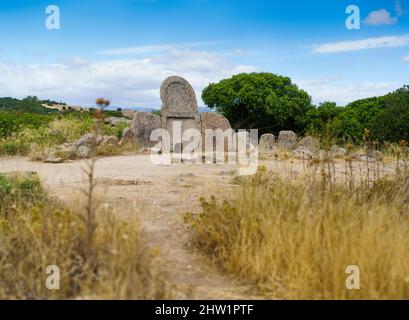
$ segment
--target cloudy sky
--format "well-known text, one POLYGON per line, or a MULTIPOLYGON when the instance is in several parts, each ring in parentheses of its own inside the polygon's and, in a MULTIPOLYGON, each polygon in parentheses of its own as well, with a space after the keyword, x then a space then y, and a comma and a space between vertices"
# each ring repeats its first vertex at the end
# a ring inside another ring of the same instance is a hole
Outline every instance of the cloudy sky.
POLYGON ((309 0, 66 0, 40 1, 26 0, 0 0, 0 96, 23 97, 29 95, 65 101, 70 104, 92 106, 96 97, 107 97, 116 106, 160 107, 159 88, 164 78, 171 75, 182 75, 193 85, 199 97, 203 86, 241 72, 265 71, 290 76, 296 84, 309 92, 315 103, 330 100, 342 105, 358 98, 384 94, 409 82, 409 0, 309 0), (359 30, 348 30, 345 23, 348 16, 345 9, 352 3, 360 8, 361 25, 359 30), (60 30, 46 29, 46 7, 55 4, 60 10, 60 30))

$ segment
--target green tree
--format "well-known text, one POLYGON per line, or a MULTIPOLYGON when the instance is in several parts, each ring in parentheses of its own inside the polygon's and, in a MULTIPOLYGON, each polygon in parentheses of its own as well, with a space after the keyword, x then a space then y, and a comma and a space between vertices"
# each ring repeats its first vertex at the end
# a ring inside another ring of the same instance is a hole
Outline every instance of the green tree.
POLYGON ((383 97, 384 107, 384 111, 376 116, 374 122, 372 129, 374 137, 380 141, 386 141, 397 142, 401 140, 409 141, 409 86, 405 86, 383 97))
POLYGON ((253 73, 247 74, 243 73, 221 81, 216 84, 209 84, 203 91, 202 98, 206 105, 223 115, 229 120, 233 128, 238 129, 238 128, 247 129, 255 128, 259 129, 260 133, 271 132, 276 133, 282 130, 293 130, 301 134, 305 129, 307 124, 307 114, 313 107, 311 103, 311 97, 304 91, 300 89, 292 82, 290 78, 269 73, 253 73))
POLYGON ((370 98, 355 101, 347 105, 334 120, 334 129, 338 134, 339 141, 358 143, 362 142, 365 128, 369 130, 370 134, 369 138, 375 140, 376 138, 373 133, 377 121, 381 116, 385 109, 385 101, 384 97, 374 97, 370 98))
POLYGON ((319 106, 310 110, 307 115, 308 127, 308 131, 316 135, 320 135, 324 129, 328 127, 332 128, 335 118, 343 111, 343 107, 337 106, 335 102, 324 102, 319 104, 319 106))

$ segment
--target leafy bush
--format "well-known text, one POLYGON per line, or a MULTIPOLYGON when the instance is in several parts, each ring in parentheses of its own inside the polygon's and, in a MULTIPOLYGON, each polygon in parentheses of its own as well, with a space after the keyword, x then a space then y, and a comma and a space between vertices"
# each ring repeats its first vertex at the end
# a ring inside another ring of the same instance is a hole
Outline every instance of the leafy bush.
POLYGON ((110 117, 123 117, 122 111, 118 110, 104 110, 103 113, 105 116, 110 117))
POLYGON ((4 209, 4 205, 21 201, 22 203, 29 204, 35 199, 39 200, 42 199, 45 194, 45 192, 41 185, 40 181, 37 175, 33 173, 29 172, 22 173, 18 172, 12 172, 14 173, 2 174, 0 172, 0 210, 4 209))
POLYGON ((104 124, 102 128, 102 133, 105 135, 110 135, 115 136, 119 140, 122 138, 123 130, 128 127, 129 127, 129 124, 125 122, 121 122, 114 126, 104 124))
POLYGON ((12 135, 20 132, 26 128, 32 128, 37 129, 50 123, 55 117, 48 115, 43 115, 28 113, 24 113, 13 111, 0 111, 0 139, 7 139, 12 135))
POLYGON ((310 135, 319 137, 324 147, 329 147, 333 144, 337 142, 338 138, 338 133, 335 127, 335 120, 340 114, 343 110, 343 108, 338 106, 333 102, 323 102, 316 108, 311 109, 308 113, 306 118, 308 130, 307 130, 310 135))

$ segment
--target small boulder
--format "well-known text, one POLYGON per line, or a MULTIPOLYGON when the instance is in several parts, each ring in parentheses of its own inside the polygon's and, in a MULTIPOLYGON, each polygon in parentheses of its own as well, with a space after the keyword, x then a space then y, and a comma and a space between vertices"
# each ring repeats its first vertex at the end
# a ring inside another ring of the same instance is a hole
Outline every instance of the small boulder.
POLYGON ((315 152, 314 152, 310 149, 306 147, 302 146, 298 146, 292 153, 295 158, 306 159, 310 159, 317 153, 315 152))
POLYGON ((380 151, 376 150, 371 150, 369 154, 373 158, 377 161, 382 161, 383 159, 383 155, 380 151))
POLYGON ((123 116, 128 119, 132 120, 135 113, 135 111, 133 110, 123 110, 121 111, 123 116))
POLYGON ((103 121, 107 124, 109 124, 113 126, 116 126, 122 123, 125 123, 129 125, 133 122, 129 119, 124 117, 110 117, 108 118, 107 118, 103 121))
POLYGON ((118 139, 114 136, 102 136, 102 139, 98 146, 100 148, 110 147, 114 147, 118 145, 118 139))
POLYGON ((129 128, 124 128, 122 133, 122 137, 119 143, 120 146, 132 143, 136 143, 135 138, 131 129, 131 128, 127 127, 129 128))
POLYGON ((77 149, 82 146, 85 146, 89 148, 94 148, 96 145, 96 140, 93 134, 89 133, 83 136, 73 144, 73 149, 77 149))
POLYGON ((376 150, 371 150, 366 154, 362 154, 358 156, 359 161, 361 161, 366 162, 366 161, 370 162, 381 161, 383 160, 383 156, 381 152, 376 150))
POLYGON ((278 142, 277 144, 278 148, 286 150, 293 150, 295 147, 297 143, 297 135, 292 131, 281 131, 279 134, 278 142))
POLYGON ((89 158, 91 155, 97 144, 96 139, 91 133, 90 133, 83 136, 73 144, 71 151, 72 156, 70 157, 77 158, 89 158))
POLYGON ((54 158, 50 157, 52 158, 48 158, 43 161, 45 163, 57 164, 65 162, 64 161, 64 159, 62 158, 54 158))
POLYGON ((301 139, 297 145, 297 147, 302 147, 307 149, 314 153, 318 152, 320 148, 320 144, 319 140, 315 138, 310 136, 307 136, 302 139, 301 139))
POLYGON ((81 159, 91 158, 92 154, 92 149, 86 146, 81 146, 79 147, 78 148, 76 154, 77 157, 81 159))
POLYGON ((342 158, 346 156, 347 152, 348 151, 344 148, 339 147, 335 145, 331 147, 330 151, 333 158, 342 158))

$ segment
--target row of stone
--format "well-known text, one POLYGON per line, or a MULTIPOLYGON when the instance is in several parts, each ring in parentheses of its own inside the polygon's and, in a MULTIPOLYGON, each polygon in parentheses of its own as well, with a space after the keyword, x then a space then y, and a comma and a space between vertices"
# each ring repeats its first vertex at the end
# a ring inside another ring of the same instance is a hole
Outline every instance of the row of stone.
MULTIPOLYGON (((320 150, 320 141, 313 137, 309 136, 299 139, 296 134, 292 131, 280 131, 277 141, 273 134, 265 134, 260 137, 259 144, 259 152, 266 155, 270 154, 277 149, 292 152, 292 155, 297 158, 305 158, 322 157, 322 150, 320 150)), ((346 149, 336 146, 332 146, 330 151, 333 157, 342 157, 346 155, 347 151, 346 149)))
POLYGON ((310 136, 307 136, 300 140, 297 136, 293 131, 281 131, 276 142, 274 134, 265 134, 260 137, 259 144, 259 149, 262 151, 272 151, 276 147, 283 150, 291 151, 299 147, 304 147, 313 152, 317 152, 320 147, 320 142, 316 139, 310 136))
MULTIPOLYGON (((157 143, 150 140, 152 131, 156 129, 163 128, 162 120, 160 116, 154 113, 142 112, 136 112, 133 117, 131 128, 126 128, 123 133, 123 137, 121 144, 132 142, 136 142, 139 147, 151 147, 157 143)), ((229 121, 224 117, 216 113, 201 113, 198 117, 198 122, 196 126, 202 133, 204 136, 205 130, 210 129, 214 130, 219 129, 224 131, 231 128, 229 121)))

